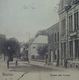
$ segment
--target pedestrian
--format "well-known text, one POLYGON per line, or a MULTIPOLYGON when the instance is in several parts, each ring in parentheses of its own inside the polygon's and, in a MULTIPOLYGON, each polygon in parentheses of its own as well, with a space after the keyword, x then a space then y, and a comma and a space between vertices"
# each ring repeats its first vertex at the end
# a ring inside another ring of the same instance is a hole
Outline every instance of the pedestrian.
POLYGON ((17 66, 18 65, 18 61, 16 59, 15 65, 17 66))
POLYGON ((66 58, 64 61, 64 65, 66 69, 67 67, 68 62, 66 58))
POLYGON ((57 58, 57 62, 56 66, 59 66, 59 58, 57 58))
POLYGON ((48 59, 48 55, 46 53, 45 58, 45 64, 47 64, 48 59))
POLYGON ((7 67, 9 70, 9 59, 8 57, 7 63, 7 67))

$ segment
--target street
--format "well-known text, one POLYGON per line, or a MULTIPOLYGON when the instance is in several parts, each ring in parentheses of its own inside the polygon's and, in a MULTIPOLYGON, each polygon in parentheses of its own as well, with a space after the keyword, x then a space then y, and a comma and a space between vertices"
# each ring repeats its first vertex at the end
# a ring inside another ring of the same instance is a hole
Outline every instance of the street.
POLYGON ((0 80, 79 80, 79 0, 0 0, 0 80))
POLYGON ((48 65, 48 66, 41 62, 33 61, 29 64, 28 63, 28 62, 21 61, 19 62, 17 67, 16 68, 15 63, 10 63, 10 67, 8 70, 6 67, 6 62, 0 61, 1 65, 0 66, 0 80, 76 80, 74 79, 79 80, 79 70, 72 69, 68 69, 56 67, 54 66, 50 67, 50 65, 48 65))

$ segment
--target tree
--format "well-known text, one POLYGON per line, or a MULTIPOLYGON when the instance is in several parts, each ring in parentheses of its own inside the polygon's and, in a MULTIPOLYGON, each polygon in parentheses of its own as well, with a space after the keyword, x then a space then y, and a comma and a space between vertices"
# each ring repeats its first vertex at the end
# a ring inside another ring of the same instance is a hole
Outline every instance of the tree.
POLYGON ((6 41, 7 40, 5 35, 4 34, 0 34, 0 54, 4 54, 4 61, 5 59, 5 49, 4 49, 6 41))
POLYGON ((40 57, 43 58, 44 58, 44 57, 48 51, 48 46, 46 45, 42 45, 38 46, 37 50, 40 57))
MULTIPOLYGON (((17 57, 20 52, 20 46, 18 41, 14 38, 11 38, 7 40, 5 44, 5 48, 4 49, 6 50, 4 50, 7 54, 8 58, 7 62, 7 66, 9 69, 9 62, 12 61, 13 61, 13 57, 16 56, 17 57)), ((17 59, 16 61, 16 66, 17 64, 17 59)))
POLYGON ((6 40, 6 39, 5 35, 1 34, 0 35, 0 54, 3 53, 4 44, 6 40))
POLYGON ((10 38, 10 39, 6 41, 5 48, 5 50, 7 54, 7 56, 13 55, 17 55, 17 52, 18 54, 20 50, 20 46, 18 41, 14 38, 10 38))

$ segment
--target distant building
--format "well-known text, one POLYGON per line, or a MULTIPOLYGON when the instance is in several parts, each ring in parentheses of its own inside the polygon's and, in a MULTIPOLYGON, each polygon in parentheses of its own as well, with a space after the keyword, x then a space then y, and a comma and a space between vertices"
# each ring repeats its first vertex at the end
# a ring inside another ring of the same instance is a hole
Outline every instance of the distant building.
POLYGON ((68 63, 67 66, 75 67, 79 67, 79 0, 60 0, 59 7, 59 12, 58 10, 59 16, 59 23, 60 27, 59 25, 60 38, 59 41, 60 39, 59 50, 59 51, 61 55, 60 54, 61 62, 61 63, 64 67, 65 65, 65 61, 66 59, 68 63))
POLYGON ((38 55, 38 53, 37 49, 40 45, 44 45, 48 44, 48 37, 43 35, 39 35, 33 39, 30 43, 29 50, 29 55, 30 59, 34 58, 35 56, 35 59, 38 55))

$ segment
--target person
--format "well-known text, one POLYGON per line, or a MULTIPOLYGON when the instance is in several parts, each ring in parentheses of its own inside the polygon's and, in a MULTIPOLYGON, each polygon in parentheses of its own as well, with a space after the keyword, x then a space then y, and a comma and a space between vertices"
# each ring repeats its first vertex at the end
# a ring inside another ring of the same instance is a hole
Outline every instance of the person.
POLYGON ((15 65, 17 66, 18 65, 18 61, 16 59, 15 65))
POLYGON ((59 58, 57 58, 57 62, 56 66, 59 66, 59 58))
POLYGON ((7 67, 9 70, 9 58, 7 61, 7 67))
POLYGON ((68 62, 66 58, 64 61, 64 65, 66 69, 67 68, 67 64, 68 62))
POLYGON ((13 61, 13 55, 8 54, 10 55, 8 55, 7 64, 7 68, 9 68, 9 62, 12 61, 13 61))
POLYGON ((45 58, 45 64, 47 64, 48 59, 48 55, 46 53, 45 58))

